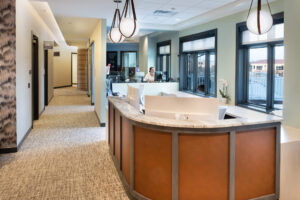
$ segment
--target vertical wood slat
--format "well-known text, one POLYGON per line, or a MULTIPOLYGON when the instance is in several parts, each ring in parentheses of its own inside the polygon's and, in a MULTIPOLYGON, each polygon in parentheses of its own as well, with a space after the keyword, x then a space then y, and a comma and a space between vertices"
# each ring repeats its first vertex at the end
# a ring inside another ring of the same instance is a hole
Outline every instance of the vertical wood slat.
POLYGON ((87 91, 88 87, 88 49, 78 49, 77 58, 78 69, 77 72, 78 89, 82 90, 87 91))

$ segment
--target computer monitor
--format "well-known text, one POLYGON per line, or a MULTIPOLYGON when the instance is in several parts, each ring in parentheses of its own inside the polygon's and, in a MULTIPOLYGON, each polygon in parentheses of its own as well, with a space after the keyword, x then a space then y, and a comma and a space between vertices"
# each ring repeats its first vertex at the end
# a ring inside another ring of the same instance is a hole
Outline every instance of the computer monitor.
POLYGON ((162 81, 163 77, 163 72, 159 71, 155 71, 155 81, 162 81))

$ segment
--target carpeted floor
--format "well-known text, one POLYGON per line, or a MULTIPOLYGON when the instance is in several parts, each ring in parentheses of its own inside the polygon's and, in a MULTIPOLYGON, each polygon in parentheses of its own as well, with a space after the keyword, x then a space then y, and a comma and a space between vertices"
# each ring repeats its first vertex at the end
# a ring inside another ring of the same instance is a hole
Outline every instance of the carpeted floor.
POLYGON ((55 89, 55 96, 38 121, 34 122, 34 128, 27 137, 18 153, 10 154, 0 155, 0 200, 7 200, 16 199, 25 200, 34 199, 39 200, 48 199, 86 199, 90 200, 97 199, 128 199, 109 154, 106 139, 105 128, 100 128, 94 109, 90 104, 90 100, 85 93, 79 92, 74 88, 55 89))

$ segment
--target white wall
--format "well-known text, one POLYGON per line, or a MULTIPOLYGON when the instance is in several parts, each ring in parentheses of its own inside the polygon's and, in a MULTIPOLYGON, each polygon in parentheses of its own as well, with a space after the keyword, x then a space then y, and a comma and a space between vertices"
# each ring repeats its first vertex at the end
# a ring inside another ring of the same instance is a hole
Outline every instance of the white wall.
POLYGON ((139 65, 140 71, 145 72, 145 75, 148 71, 148 36, 144 36, 139 39, 139 65))
POLYGON ((300 50, 299 52, 300 44, 300 28, 299 24, 300 18, 300 0, 285 0, 284 6, 285 14, 285 61, 284 84, 284 103, 283 107, 284 123, 287 125, 295 127, 300 129, 300 123, 299 119, 300 111, 300 89, 299 85, 300 65, 300 50))
POLYGON ((78 67, 77 62, 77 54, 72 54, 72 82, 73 84, 77 84, 77 71, 78 67))
MULTIPOLYGON (((175 31, 171 32, 166 32, 159 35, 153 38, 153 41, 155 45, 160 42, 171 40, 171 77, 175 80, 177 80, 179 77, 179 56, 178 58, 179 52, 179 32, 175 31)), ((155 62, 156 62, 157 56, 155 51, 155 58, 154 56, 155 62)), ((154 64, 156 65, 158 63, 156 63, 154 64)), ((155 47, 156 49, 156 46, 155 47)))
POLYGON ((105 69, 106 63, 106 20, 101 19, 98 23, 94 31, 90 37, 90 41, 95 43, 94 44, 94 64, 95 68, 94 70, 94 74, 95 92, 94 90, 95 98, 95 111, 99 119, 100 119, 100 123, 105 123, 106 119, 106 114, 105 110, 106 102, 106 67, 105 69))
POLYGON ((54 39, 52 32, 49 29, 28 1, 29 0, 17 0, 16 3, 16 72, 16 96, 17 118, 17 143, 18 145, 27 132, 31 127, 32 123, 32 88, 28 88, 28 83, 32 84, 32 76, 28 73, 32 68, 32 56, 31 52, 32 46, 32 34, 36 35, 39 39, 39 112, 41 113, 44 108, 44 58, 43 41, 53 41, 54 39))
POLYGON ((75 47, 55 47, 54 50, 54 52, 60 52, 60 56, 54 56, 53 59, 53 85, 55 87, 71 86, 71 72, 72 69, 71 64, 71 54, 73 53, 77 53, 77 48, 75 47))

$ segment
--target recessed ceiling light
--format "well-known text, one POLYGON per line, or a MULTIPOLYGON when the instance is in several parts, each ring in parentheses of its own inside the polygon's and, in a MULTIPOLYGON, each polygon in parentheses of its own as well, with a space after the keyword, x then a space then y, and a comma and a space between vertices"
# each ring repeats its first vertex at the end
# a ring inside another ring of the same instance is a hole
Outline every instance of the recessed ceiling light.
POLYGON ((176 18, 175 21, 181 21, 181 19, 180 18, 176 18))

